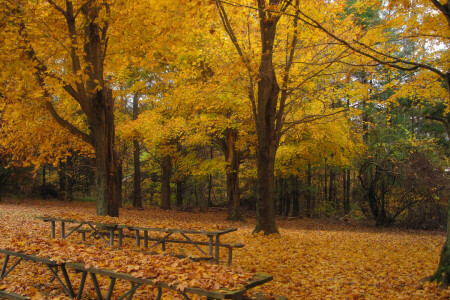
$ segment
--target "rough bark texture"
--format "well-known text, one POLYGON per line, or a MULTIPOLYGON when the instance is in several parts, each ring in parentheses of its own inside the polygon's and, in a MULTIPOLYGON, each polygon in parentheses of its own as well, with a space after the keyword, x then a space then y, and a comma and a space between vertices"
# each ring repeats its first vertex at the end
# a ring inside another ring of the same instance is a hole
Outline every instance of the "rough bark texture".
POLYGON ((162 172, 161 193, 162 196, 161 201, 161 208, 164 209, 170 210, 171 208, 171 202, 170 175, 171 177, 172 167, 171 156, 167 155, 162 158, 162 172))
POLYGON ((103 92, 99 91, 95 100, 95 104, 93 107, 93 116, 91 117, 90 124, 94 138, 94 146, 96 157, 97 202, 97 215, 119 216, 119 204, 121 201, 121 196, 118 177, 119 177, 117 156, 114 149, 115 130, 114 129, 114 101, 112 97, 112 93, 109 89, 109 92, 103 92))
POLYGON ((277 103, 280 90, 277 80, 273 64, 273 50, 277 23, 273 20, 266 18, 265 14, 264 7, 260 7, 259 11, 260 15, 260 28, 262 47, 262 53, 258 72, 259 78, 257 89, 257 111, 256 126, 258 142, 257 145, 257 162, 258 190, 257 215, 256 225, 254 233, 262 231, 266 234, 279 233, 275 223, 274 196, 274 172, 275 156, 277 148, 277 134, 275 126, 277 111, 277 103))

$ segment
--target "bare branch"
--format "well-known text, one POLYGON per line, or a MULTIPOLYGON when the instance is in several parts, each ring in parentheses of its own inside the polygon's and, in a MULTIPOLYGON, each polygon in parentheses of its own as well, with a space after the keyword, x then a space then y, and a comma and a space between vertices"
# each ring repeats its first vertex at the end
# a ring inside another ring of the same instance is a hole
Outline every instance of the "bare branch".
POLYGON ((302 119, 290 122, 286 122, 286 127, 283 131, 283 134, 287 132, 289 130, 296 125, 304 123, 309 123, 325 118, 349 111, 349 110, 350 109, 346 108, 344 109, 332 112, 327 114, 315 115, 307 115, 302 118, 302 119))
POLYGON ((50 4, 56 9, 60 12, 66 17, 67 17, 67 13, 63 8, 59 6, 52 0, 48 0, 46 1, 50 4))

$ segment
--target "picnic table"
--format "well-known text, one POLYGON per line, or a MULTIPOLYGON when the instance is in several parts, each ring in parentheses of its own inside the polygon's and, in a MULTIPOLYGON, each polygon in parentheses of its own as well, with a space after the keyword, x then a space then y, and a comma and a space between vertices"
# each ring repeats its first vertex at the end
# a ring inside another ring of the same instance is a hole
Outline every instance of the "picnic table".
POLYGON ((63 240, 75 232, 82 232, 83 242, 85 239, 85 232, 81 227, 87 227, 99 236, 106 243, 112 246, 114 243, 115 232, 117 231, 118 239, 118 246, 121 247, 124 235, 124 229, 128 229, 130 232, 134 232, 135 244, 141 246, 141 240, 144 240, 144 248, 152 248, 161 245, 164 252, 166 243, 176 243, 189 244, 193 246, 204 255, 214 259, 215 263, 219 265, 219 247, 227 247, 229 251, 228 261, 228 265, 231 264, 233 248, 242 248, 243 244, 224 244, 220 242, 220 237, 225 234, 238 230, 233 228, 218 230, 196 230, 169 228, 157 228, 145 227, 121 224, 107 223, 102 223, 44 216, 45 217, 36 217, 42 221, 51 223, 51 237, 55 239, 56 233, 56 224, 60 224, 60 233, 63 240), (207 237, 208 242, 194 241, 189 236, 191 235, 202 235, 207 237), (149 236, 150 231, 165 234, 161 237, 155 238, 149 236), (181 240, 168 239, 175 234, 181 235, 181 240), (76 227, 70 228, 66 234, 66 224, 72 224, 76 227), (208 246, 208 253, 199 247, 201 245, 208 246), (149 241, 155 242, 149 246, 149 241), (107 231, 106 235, 101 231, 107 231))
MULTIPOLYGON (((47 258, 27 254, 22 252, 18 252, 0 249, 0 253, 4 254, 5 258, 1 272, 1 279, 5 278, 21 261, 26 260, 45 264, 50 270, 53 275, 52 279, 56 278, 63 289, 72 298, 81 299, 88 273, 89 274, 95 289, 98 299, 112 299, 115 286, 117 280, 123 280, 131 283, 131 288, 117 299, 131 299, 138 288, 144 285, 154 286, 158 289, 157 300, 161 299, 162 293, 162 289, 169 289, 174 290, 181 294, 184 299, 192 299, 186 294, 193 294, 201 296, 205 296, 209 299, 236 299, 234 300, 246 299, 244 295, 249 289, 263 284, 274 279, 271 275, 260 273, 255 274, 242 289, 233 290, 221 289, 217 291, 211 291, 199 288, 187 287, 182 290, 175 285, 163 282, 155 282, 151 279, 140 278, 124 273, 120 273, 105 269, 98 269, 87 266, 81 263, 58 263, 47 258), (82 274, 77 294, 66 269, 72 269, 82 274), (106 296, 98 282, 97 275, 110 277, 110 283, 107 289, 106 296), (8 264, 12 256, 18 258, 8 269, 8 264), (58 274, 58 268, 62 271, 63 279, 58 274)), ((9 293, 1 291, 0 296, 6 297, 12 299, 26 299, 28 298, 13 293, 9 293)))

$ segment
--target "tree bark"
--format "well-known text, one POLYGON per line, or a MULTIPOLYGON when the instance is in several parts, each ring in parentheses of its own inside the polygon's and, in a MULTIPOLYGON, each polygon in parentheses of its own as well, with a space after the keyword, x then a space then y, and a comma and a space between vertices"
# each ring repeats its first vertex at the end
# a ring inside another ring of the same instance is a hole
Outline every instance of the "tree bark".
POLYGON ((311 187, 312 182, 311 165, 308 161, 307 171, 306 186, 306 196, 305 194, 306 202, 306 216, 310 218, 311 218, 313 214, 312 211, 313 211, 312 206, 312 191, 311 193, 312 185, 311 187))
MULTIPOLYGON (((142 208, 142 202, 141 181, 141 172, 140 155, 141 151, 139 142, 135 137, 133 140, 133 163, 134 167, 133 186, 133 207, 142 208)), ((132 119, 137 120, 139 113, 139 96, 136 92, 133 97, 133 114, 132 119)))
POLYGON ((170 155, 165 155, 162 159, 162 171, 161 192, 162 197, 161 200, 161 208, 164 209, 170 210, 171 208, 171 199, 170 178, 172 170, 172 160, 170 155))
POLYGON ((182 179, 176 181, 176 203, 178 208, 180 208, 183 206, 184 188, 184 179, 182 179))
POLYGON ((59 168, 58 172, 59 180, 59 189, 58 196, 59 200, 64 201, 66 200, 67 189, 66 184, 67 180, 66 167, 66 163, 61 160, 63 159, 59 159, 59 168))
POLYGON ((120 188, 118 182, 118 164, 117 155, 114 149, 115 137, 114 114, 114 102, 111 90, 106 91, 99 91, 96 98, 94 100, 93 113, 89 123, 94 137, 94 146, 96 157, 97 203, 97 214, 103 216, 107 215, 115 217, 119 216, 119 205, 121 202, 121 197, 120 188))
POLYGON ((279 233, 275 221, 274 196, 274 173, 275 157, 278 144, 278 138, 276 128, 277 107, 280 90, 277 80, 273 63, 273 50, 276 31, 277 20, 273 18, 267 18, 265 10, 265 1, 259 1, 260 31, 262 47, 262 51, 258 73, 256 117, 257 147, 257 165, 258 189, 257 214, 256 225, 254 231, 256 233, 262 231, 266 234, 279 233))
POLYGON ((244 220, 241 214, 240 209, 240 200, 239 177, 239 168, 240 164, 239 157, 239 152, 236 148, 236 142, 238 133, 235 129, 228 128, 225 132, 225 147, 224 151, 227 164, 226 168, 227 186, 227 194, 229 210, 228 211, 228 220, 238 221, 242 221, 244 220))

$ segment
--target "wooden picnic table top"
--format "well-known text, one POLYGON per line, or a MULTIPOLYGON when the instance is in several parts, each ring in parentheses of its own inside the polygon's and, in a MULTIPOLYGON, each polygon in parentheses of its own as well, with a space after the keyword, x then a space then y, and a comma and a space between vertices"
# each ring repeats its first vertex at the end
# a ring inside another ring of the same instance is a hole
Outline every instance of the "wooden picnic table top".
POLYGON ((71 219, 58 218, 56 217, 42 216, 44 217, 35 217, 46 222, 50 221, 61 222, 75 223, 82 224, 88 224, 98 226, 103 226, 109 228, 119 228, 131 230, 137 230, 158 232, 173 233, 198 234, 203 234, 209 236, 216 235, 221 235, 235 231, 237 231, 237 228, 231 228, 219 230, 194 230, 190 229, 170 228, 147 227, 130 225, 123 224, 117 223, 103 223, 88 221, 83 221, 71 219))
MULTIPOLYGON (((256 286, 261 285, 274 279, 273 276, 262 273, 256 273, 253 278, 251 278, 244 288, 235 290, 221 289, 217 291, 211 291, 199 288, 191 287, 185 287, 184 292, 203 296, 212 297, 215 299, 234 299, 245 294, 247 290, 256 286)), ((177 290, 177 285, 175 285, 163 282, 155 282, 151 279, 146 279, 133 276, 129 274, 116 272, 104 269, 88 268, 83 264, 79 263, 66 263, 66 267, 80 271, 86 271, 102 275, 125 280, 132 282, 149 285, 172 290, 177 290)))
MULTIPOLYGON (((72 262, 57 262, 50 259, 29 254, 2 249, 0 249, 0 253, 26 259, 27 260, 43 263, 49 265, 64 265, 65 267, 79 271, 84 271, 114 278, 121 279, 139 284, 150 285, 165 289, 178 290, 179 286, 163 282, 156 282, 149 278, 139 278, 126 273, 120 273, 105 269, 99 269, 91 267, 86 267, 86 265, 82 263, 72 262)), ((262 273, 256 273, 244 286, 243 288, 232 290, 222 288, 216 291, 212 291, 200 288, 192 287, 187 287, 182 290, 182 292, 211 297, 215 299, 240 299, 247 291, 249 289, 273 280, 273 276, 262 273)))

